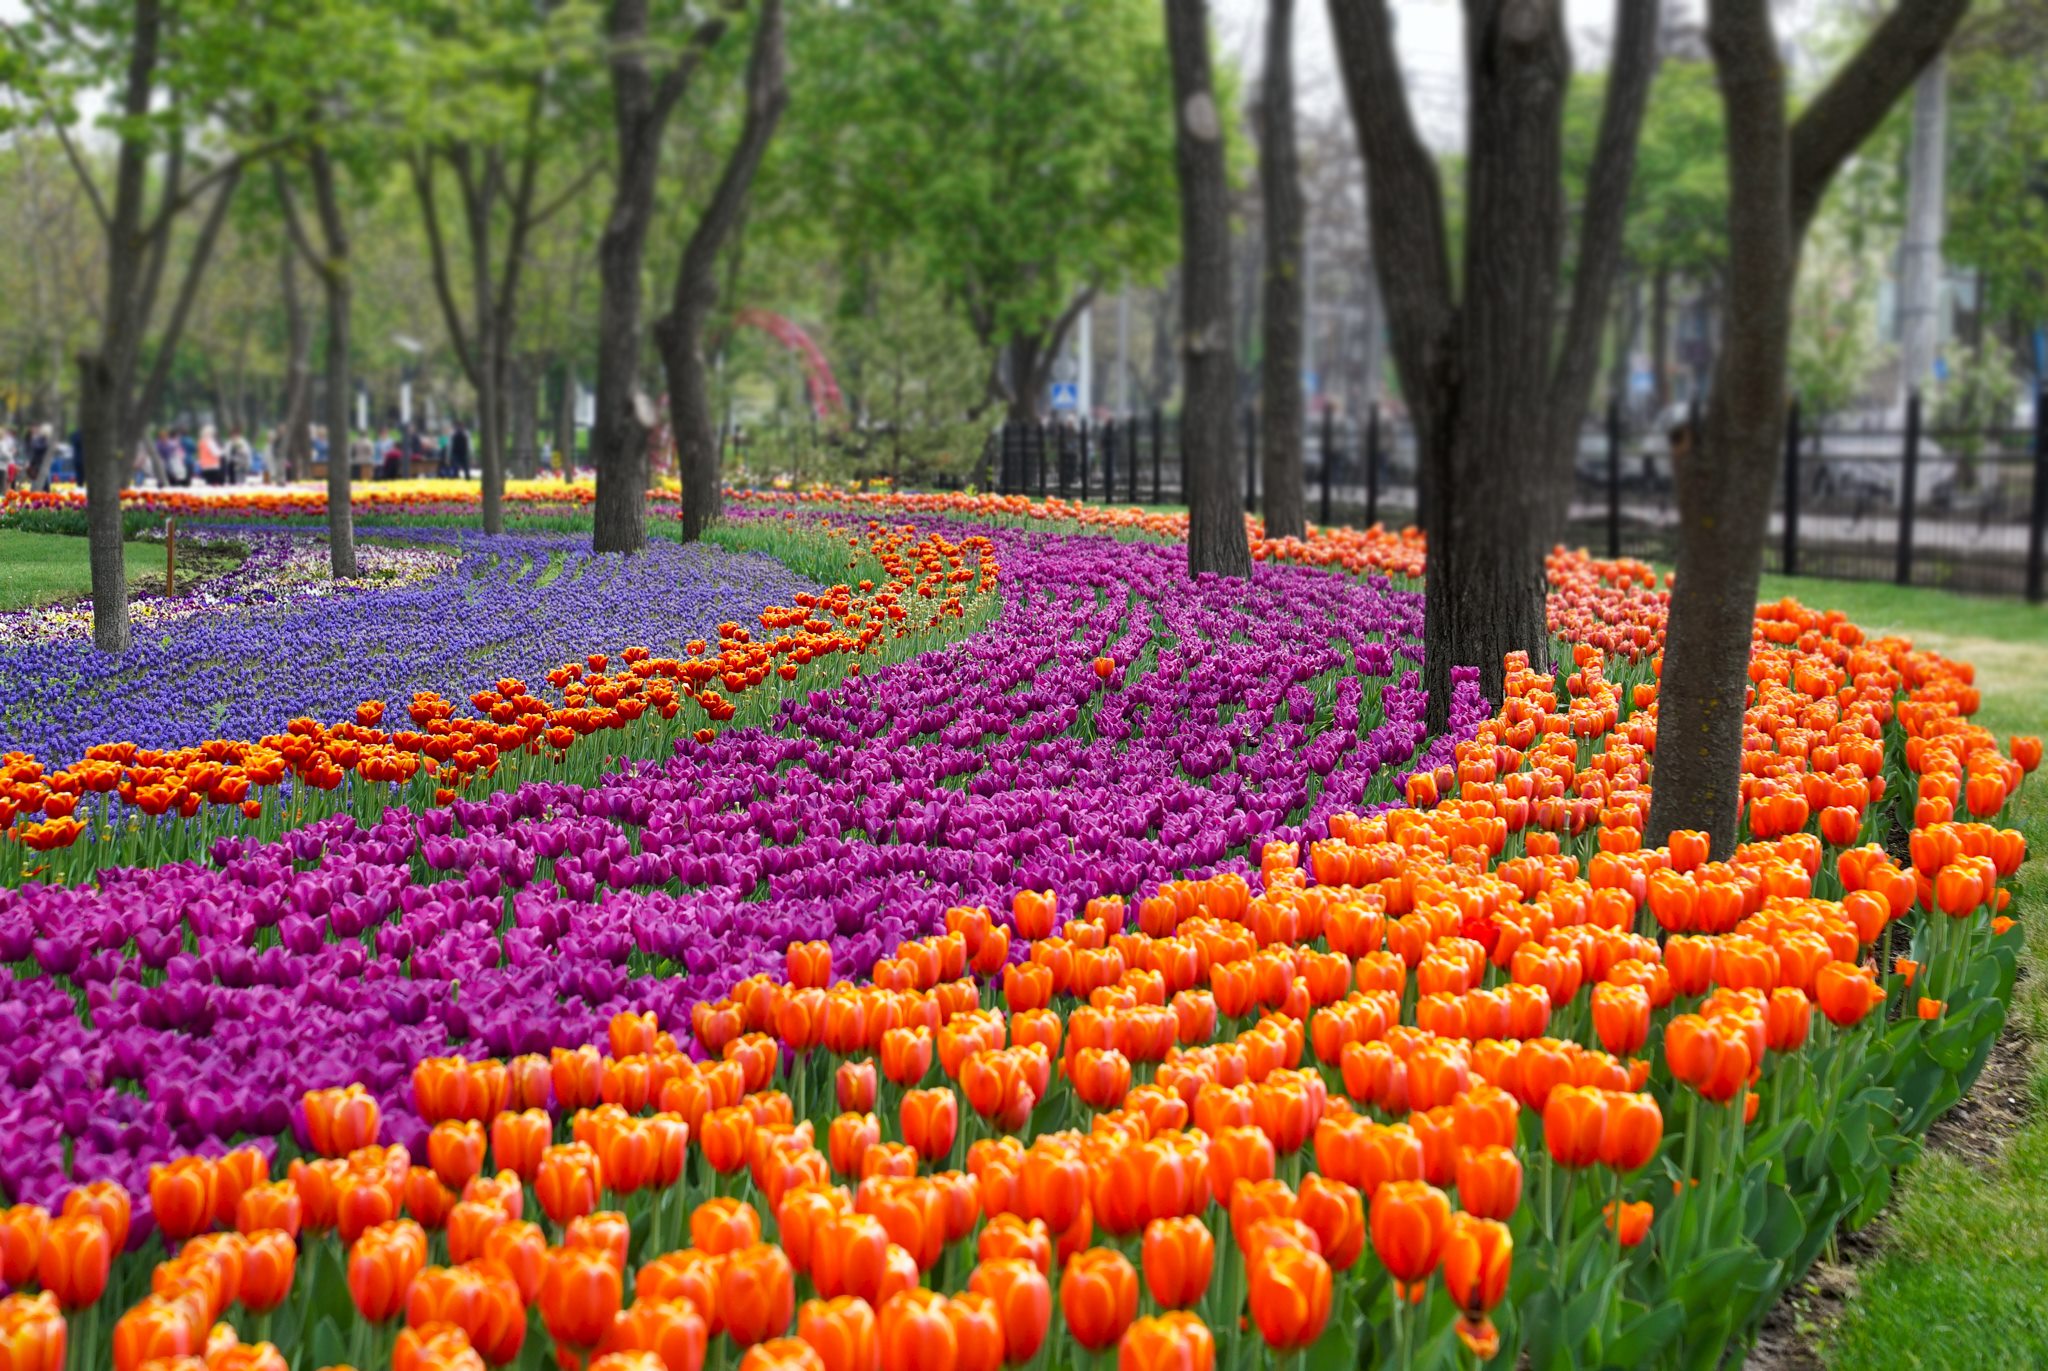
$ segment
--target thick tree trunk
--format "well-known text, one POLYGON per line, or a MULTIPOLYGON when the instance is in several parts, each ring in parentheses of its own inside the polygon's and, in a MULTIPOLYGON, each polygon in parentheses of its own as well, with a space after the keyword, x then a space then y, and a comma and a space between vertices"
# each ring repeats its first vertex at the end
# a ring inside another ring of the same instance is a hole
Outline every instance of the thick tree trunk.
POLYGON ((127 603, 117 432, 121 426, 120 413, 129 384, 100 353, 80 357, 81 460, 87 479, 88 546, 94 613, 94 643, 100 652, 123 653, 133 642, 127 603))
POLYGON ((1726 339, 1719 353, 1698 452, 1675 471, 1679 514, 1676 576, 1660 679, 1658 736, 1648 837, 1659 843, 1680 828, 1709 832, 1716 859, 1732 853, 1739 833, 1744 728, 1756 597, 1785 420, 1791 303, 1803 233, 1835 172, 1942 47, 1968 7, 1968 0, 1930 0, 1896 7, 1793 126, 1786 124, 1785 85, 1768 0, 1710 0, 1708 37, 1719 79, 1727 128, 1729 195, 1726 339))
POLYGON ((1468 166, 1464 303, 1458 314, 1457 352, 1462 368, 1448 415, 1427 517, 1431 561, 1425 617, 1424 675, 1433 730, 1448 726, 1454 666, 1476 666, 1489 699, 1500 700, 1507 654, 1523 650, 1539 663, 1549 661, 1544 558, 1556 531, 1548 512, 1558 464, 1547 438, 1553 395, 1552 338, 1563 230, 1560 128, 1569 63, 1558 6, 1503 0, 1498 4, 1468 6, 1468 47, 1476 74, 1471 111, 1474 150, 1468 166))
POLYGON ((1229 237, 1226 176, 1221 118, 1213 93, 1207 0, 1165 0, 1176 122, 1176 165, 1181 213, 1183 401, 1181 423, 1189 512, 1189 572, 1250 576, 1250 553, 1238 492, 1243 478, 1231 419, 1236 379, 1231 350, 1229 237))
POLYGON ((705 52, 723 35, 723 21, 711 20, 699 26, 683 54, 657 84, 648 68, 649 8, 647 0, 612 0, 605 17, 618 152, 612 207, 599 243, 600 288, 595 422, 591 437, 591 457, 597 472, 592 549, 634 553, 644 546, 648 439, 653 407, 638 387, 642 335, 640 287, 646 236, 652 216, 662 134, 667 118, 705 52))
POLYGON ((662 356, 669 390, 670 422, 676 444, 681 488, 681 536, 685 542, 698 540, 707 524, 722 512, 722 452, 708 390, 708 369, 703 352, 703 330, 718 301, 717 256, 740 218, 755 175, 788 98, 784 77, 782 0, 764 0, 755 24, 746 80, 746 110, 739 137, 685 247, 677 272, 670 312, 655 324, 655 337, 662 356))
POLYGON ((1296 142, 1292 62, 1293 0, 1270 0, 1260 107, 1260 183, 1264 216, 1263 338, 1261 387, 1264 524, 1267 537, 1302 537, 1306 532, 1303 481, 1303 231, 1304 207, 1296 142))

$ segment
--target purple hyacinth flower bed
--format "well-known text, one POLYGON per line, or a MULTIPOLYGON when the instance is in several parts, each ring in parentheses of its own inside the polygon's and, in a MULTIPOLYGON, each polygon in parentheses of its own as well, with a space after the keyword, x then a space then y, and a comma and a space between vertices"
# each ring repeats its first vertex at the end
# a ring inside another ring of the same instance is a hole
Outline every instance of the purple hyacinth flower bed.
MULTIPOLYGON (((778 966, 790 940, 829 939, 835 975, 859 977, 901 940, 940 930, 947 907, 984 904, 1003 912, 1018 887, 1053 888, 1068 909, 1097 894, 1146 895, 1167 879, 1233 869, 1258 879, 1247 846, 1269 837, 1319 837, 1331 814, 1393 803, 1407 771, 1450 759, 1450 739, 1426 743, 1416 658, 1421 597, 1328 572, 1262 565, 1250 582, 1187 578, 1180 549, 1001 530, 1004 609, 980 634, 786 705, 768 727, 734 730, 585 787, 543 782, 421 816, 394 809, 367 831, 341 815, 267 845, 224 839, 211 864, 108 873, 99 889, 0 889, 0 954, 18 973, 0 983, 0 1182, 12 1198, 50 1202, 74 1178, 113 1177, 141 1195, 146 1165, 178 1150, 216 1151, 240 1134, 281 1132, 303 1090, 360 1081, 383 1102, 388 1137, 418 1148, 425 1136, 407 1087, 414 1062, 432 1054, 503 1055, 598 1041, 615 1011, 655 1009, 667 1025, 749 973, 778 966)), ((1486 714, 1474 680, 1462 679, 1452 713, 1460 734, 1486 714)))
POLYGON ((310 550, 324 563, 326 546, 309 533, 224 527, 220 533, 252 540, 252 567, 234 583, 207 590, 216 602, 211 612, 138 623, 134 648, 115 657, 95 652, 86 629, 63 639, 0 647, 0 752, 17 749, 62 766, 96 743, 124 740, 155 748, 191 746, 213 737, 255 737, 279 730, 292 718, 346 719, 364 698, 406 699, 417 688, 460 698, 504 676, 539 677, 566 660, 634 645, 672 652, 728 619, 748 621, 766 604, 784 604, 810 586, 772 558, 656 539, 636 558, 590 552, 587 539, 568 535, 485 535, 449 529, 373 530, 377 538, 416 545, 418 552, 365 547, 368 567, 430 554, 444 564, 433 574, 359 584, 349 592, 316 597, 275 593, 280 564, 293 565, 289 549, 310 550))

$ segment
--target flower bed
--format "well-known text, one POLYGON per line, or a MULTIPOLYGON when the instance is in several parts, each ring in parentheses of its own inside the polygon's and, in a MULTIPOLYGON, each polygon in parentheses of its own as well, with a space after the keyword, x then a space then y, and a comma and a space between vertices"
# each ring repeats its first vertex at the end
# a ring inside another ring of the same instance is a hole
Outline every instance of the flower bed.
MULTIPOLYGON (((1420 701, 1399 676, 1420 617, 1417 597, 1298 567, 1266 567, 1248 584, 1185 580, 1172 548, 1001 532, 1006 609, 983 634, 779 708, 777 718, 585 787, 551 783, 362 827, 341 816, 269 845, 223 842, 215 864, 112 874, 100 889, 0 892, 0 955, 14 960, 0 1183, 53 1204, 72 1179, 110 1175, 136 1192, 134 1234, 155 1227, 186 1246, 155 1273, 142 1255, 100 1265, 130 1209, 81 1191, 63 1235, 18 1212, 7 1230, 62 1258, 39 1271, 86 1347, 194 1344, 222 1313, 312 1360, 426 1355, 539 1365, 550 1339, 572 1363, 649 1349, 691 1366, 709 1338, 751 1345, 754 1366, 819 1365, 878 1338, 890 1367, 1029 1361, 1071 1367, 1120 1342, 1126 1364, 1288 1356, 1424 1364, 1472 1354, 1539 1366, 1715 1363, 1844 1218, 1872 1213, 1924 1125, 1969 1084, 2001 1023, 2017 954, 2004 888, 2024 849, 1992 819, 2040 751, 2016 739, 2009 759, 1969 720, 1968 669, 1787 605, 1761 614, 1746 845, 1717 864, 1694 834, 1644 845, 1660 616, 1641 569, 1558 559, 1555 623, 1585 642, 1566 680, 1519 672, 1501 712, 1418 755, 1420 701), (219 1154, 238 1132, 278 1139, 276 1155, 142 1171, 169 1150, 219 1154), (1899 857, 1861 842, 1893 817, 1912 830, 1899 857), (1374 715, 1358 671, 1390 678, 1374 715)), ((21 1296, 0 1317, 50 1330, 56 1302, 21 1296)))
MULTIPOLYGON (((785 692, 818 683, 811 663, 914 650, 993 588, 996 567, 971 537, 963 545, 876 529, 849 540, 887 580, 813 595, 770 560, 660 542, 635 559, 593 556, 554 538, 482 539, 433 586, 288 615, 219 618, 115 659, 81 649, 18 652, 6 660, 0 688, 14 683, 23 718, 68 709, 89 717, 24 740, 76 762, 46 770, 32 753, 9 752, 0 771, 0 818, 18 822, 11 842, 0 845, 0 876, 17 882, 39 852, 70 848, 88 833, 99 840, 64 856, 62 875, 77 876, 111 860, 154 861, 193 855, 226 830, 263 836, 341 810, 367 821, 391 802, 442 803, 485 779, 508 786, 536 773, 593 781, 615 755, 662 756, 677 737, 734 719, 742 693, 764 718, 785 692), (233 684, 240 705, 221 734, 200 734, 189 704, 233 684), (600 633, 630 641, 615 666, 607 653, 560 661, 565 639, 581 650, 600 633), (385 725, 386 702, 360 694, 375 685, 412 699, 385 725), (470 676, 466 712, 438 693, 470 676), (763 638, 727 618, 733 611, 759 621, 763 638), (283 733, 259 732, 279 725, 293 709, 305 711, 283 733)), ((808 535, 846 556, 845 533, 808 535)))

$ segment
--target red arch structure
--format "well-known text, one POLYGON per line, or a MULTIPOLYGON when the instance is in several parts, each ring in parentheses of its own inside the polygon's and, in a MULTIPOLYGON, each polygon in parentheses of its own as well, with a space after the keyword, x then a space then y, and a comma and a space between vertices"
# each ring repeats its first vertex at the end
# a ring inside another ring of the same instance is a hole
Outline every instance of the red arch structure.
POLYGON ((822 419, 845 413, 845 402, 827 360, 822 352, 803 329, 785 316, 764 310, 746 309, 736 312, 735 325, 758 328, 786 349, 797 355, 805 375, 810 402, 815 414, 822 419))

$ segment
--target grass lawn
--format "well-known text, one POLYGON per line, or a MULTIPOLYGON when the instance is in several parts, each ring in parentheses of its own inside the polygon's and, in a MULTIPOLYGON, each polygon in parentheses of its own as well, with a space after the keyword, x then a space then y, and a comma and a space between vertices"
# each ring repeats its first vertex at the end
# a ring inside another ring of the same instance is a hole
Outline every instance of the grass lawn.
MULTIPOLYGON (((0 528, 0 610, 15 610, 45 603, 81 598, 90 595, 91 585, 87 538, 0 528)), ((132 542, 125 544, 127 571, 131 584, 146 575, 152 577, 160 590, 165 563, 162 547, 132 542)))
MULTIPOLYGON (((2005 1368, 2048 1364, 2048 1237, 2048 1107, 2048 1054, 2038 1050, 2048 1027, 2048 770, 2031 777, 2008 821, 2026 832, 2030 853, 2013 911, 2032 931, 2008 1031, 2019 1035, 2026 1054, 2023 1106, 2036 1115, 1988 1165, 1936 1150, 1906 1170, 1883 1224, 1881 1253, 1859 1271, 1857 1292, 1823 1346, 1828 1365, 1837 1368, 2005 1368)), ((1983 703, 1976 720, 1999 735, 2048 732, 2048 608, 1935 591, 1805 578, 1766 577, 1761 594, 1769 600, 1790 593, 1809 605, 1839 608, 1870 633, 1900 633, 1922 646, 1975 665, 1983 703)))

